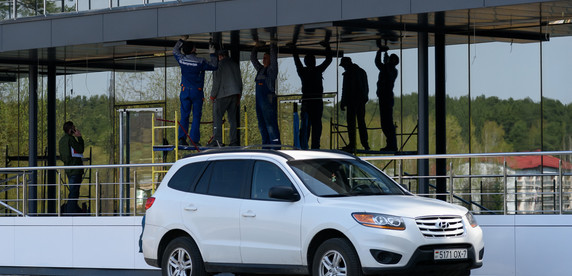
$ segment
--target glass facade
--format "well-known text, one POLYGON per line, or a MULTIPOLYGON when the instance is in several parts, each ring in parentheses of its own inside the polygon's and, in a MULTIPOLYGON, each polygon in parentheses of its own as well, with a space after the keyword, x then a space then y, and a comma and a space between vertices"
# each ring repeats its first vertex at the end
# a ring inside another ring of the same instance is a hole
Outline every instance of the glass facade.
MULTIPOLYGON (((438 143, 445 143, 448 154, 553 151, 566 151, 572 149, 572 94, 568 91, 572 85, 572 70, 568 63, 572 56, 567 46, 572 42, 571 33, 563 23, 529 22, 526 29, 558 36, 550 39, 510 38, 515 34, 522 34, 520 25, 503 30, 505 37, 498 37, 498 33, 482 33, 474 30, 481 22, 473 19, 489 10, 455 11, 445 17, 445 26, 468 26, 462 31, 448 32, 445 37, 446 141, 438 141, 435 137, 436 128, 435 35, 429 34, 428 106, 429 153, 434 154, 438 143)), ((67 66, 65 62, 57 64, 56 91, 56 136, 60 139, 62 123, 71 119, 82 132, 90 149, 90 163, 95 164, 119 164, 119 108, 160 108, 165 119, 172 120, 179 115, 180 69, 173 60, 169 48, 165 48, 155 54, 125 57, 124 53, 109 58, 114 61, 105 68, 87 63, 85 67, 67 66)), ((554 210, 559 200, 554 194, 558 188, 553 177, 537 178, 536 172, 572 172, 572 161, 568 155, 554 163, 542 158, 504 160, 489 158, 480 160, 458 159, 447 160, 447 174, 461 175, 502 174, 505 162, 514 176, 507 183, 509 192, 513 194, 506 206, 498 206, 498 196, 503 187, 499 177, 488 178, 472 177, 446 182, 447 190, 460 191, 460 201, 472 202, 487 208, 479 210, 499 210, 505 207, 512 212, 554 210)), ((389 42, 389 53, 399 56, 398 75, 395 83, 393 117, 396 128, 398 148, 406 154, 415 154, 418 148, 419 114, 419 98, 418 52, 415 43, 418 30, 406 30, 401 27, 394 31, 400 39, 389 42)), ((14 157, 28 155, 29 90, 28 65, 20 65, 14 78, 0 83, 2 115, 0 138, 6 147, 1 166, 25 166, 26 162, 14 157)), ((324 91, 328 94, 324 109, 321 148, 342 148, 347 142, 345 113, 339 107, 344 70, 339 66, 340 58, 335 58, 323 75, 324 91)), ((375 151, 387 145, 380 127, 380 113, 376 89, 379 72, 374 63, 377 48, 373 38, 344 53, 367 72, 369 95, 365 118, 368 129, 369 147, 375 151)), ((281 138, 285 144, 294 144, 293 103, 299 103, 301 84, 287 45, 281 45, 286 51, 280 55, 278 86, 281 138)), ((99 1, 79 0, 75 1, 46 1, 34 6, 22 5, 23 1, 3 1, 0 5, 2 19, 41 15, 46 11, 52 13, 89 10, 123 6, 165 3, 170 1, 99 1)), ((241 145, 261 144, 255 109, 254 77, 256 73, 246 57, 249 53, 243 49, 241 67, 244 89, 241 101, 241 145)), ((44 156, 47 146, 47 67, 43 64, 39 66, 38 91, 38 153, 44 156)), ((205 98, 201 130, 201 144, 207 144, 212 134, 212 102, 208 100, 213 76, 208 73, 205 80, 205 98)), ((407 160, 401 165, 392 161, 374 161, 376 165, 392 175, 417 174, 418 169, 416 160, 407 160)), ((144 163, 150 160, 150 139, 140 139, 133 146, 131 163, 144 163)), ((174 142, 174 131, 166 130, 161 133, 169 145, 174 142)), ((336 52, 355 42, 340 40, 333 47, 336 52)), ((111 182, 118 179, 118 171, 107 171, 104 177, 111 182)), ((417 190, 417 180, 408 179, 403 182, 410 190, 417 190)), ((348 31, 342 27, 328 26, 336 36, 348 31)), ((394 23, 411 24, 413 17, 400 17, 394 23)), ((132 140, 150 135, 140 127, 132 140)), ((437 175, 436 161, 429 164, 431 175, 437 175)), ((568 192, 572 183, 565 176, 564 189, 568 192)), ((118 187, 113 187, 107 192, 110 198, 118 187)), ((42 52, 39 59, 47 61, 47 54, 42 52)), ((433 188, 438 185, 434 178, 430 183, 433 188)), ((323 61, 323 56, 317 56, 318 65, 323 61)), ((462 203, 473 209, 477 205, 462 203)), ((148 172, 138 180, 150 177, 148 172)), ((431 25, 435 15, 429 15, 431 25)), ((145 123, 138 120, 133 126, 145 123)), ((174 161, 172 154, 166 161, 174 161)), ((133 181, 133 176, 128 176, 127 181, 133 181)))

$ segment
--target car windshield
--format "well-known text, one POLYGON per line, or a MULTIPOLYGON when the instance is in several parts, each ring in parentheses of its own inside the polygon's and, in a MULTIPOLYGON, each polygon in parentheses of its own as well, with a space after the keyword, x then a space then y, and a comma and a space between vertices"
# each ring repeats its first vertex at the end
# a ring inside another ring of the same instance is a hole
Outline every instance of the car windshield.
POLYGON ((372 165, 366 162, 360 160, 338 159, 314 159, 310 160, 301 160, 288 162, 295 172, 303 182, 308 189, 315 195, 325 197, 347 196, 364 195, 403 195, 407 193, 402 189, 392 180, 372 165))

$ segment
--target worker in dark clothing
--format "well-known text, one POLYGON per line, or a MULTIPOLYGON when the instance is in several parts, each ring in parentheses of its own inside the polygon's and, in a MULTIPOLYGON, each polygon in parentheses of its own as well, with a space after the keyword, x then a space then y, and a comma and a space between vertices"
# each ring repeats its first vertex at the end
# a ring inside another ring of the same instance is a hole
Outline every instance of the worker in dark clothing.
MULTIPOLYGON (((79 166, 83 165, 84 140, 83 139, 80 130, 76 128, 72 122, 68 120, 63 126, 64 136, 59 139, 59 151, 60 157, 64 164, 64 166, 79 166)), ((80 213, 81 209, 78 204, 77 201, 79 197, 81 183, 83 176, 83 169, 67 169, 65 170, 68 180, 68 185, 69 189, 68 200, 63 211, 66 213, 80 213)))
POLYGON ((186 140, 186 134, 188 134, 193 143, 198 146, 200 145, 200 123, 204 98, 204 91, 203 93, 205 70, 213 71, 217 69, 218 63, 218 59, 215 53, 214 45, 209 46, 210 61, 200 57, 197 57, 195 44, 191 42, 184 42, 189 36, 183 36, 176 44, 173 49, 173 53, 175 58, 179 64, 181 69, 181 87, 180 98, 181 108, 180 106, 181 116, 179 130, 179 144, 184 146, 189 145, 186 140), (190 133, 188 130, 191 107, 193 115, 190 133))
POLYGON ((276 80, 278 75, 277 46, 275 42, 270 44, 270 52, 263 55, 263 63, 260 63, 257 57, 260 44, 257 42, 256 46, 252 48, 251 57, 251 62, 257 72, 255 79, 256 83, 255 97, 256 99, 256 110, 259 128, 262 139, 262 144, 281 144, 280 139, 280 134, 278 126, 277 111, 276 84, 276 80))
POLYGON ((322 98, 323 91, 322 74, 332 61, 332 52, 329 43, 324 43, 326 50, 326 59, 318 66, 316 66, 316 60, 314 55, 309 54, 304 57, 305 68, 302 64, 295 46, 293 46, 293 55, 296 68, 302 84, 302 96, 301 119, 301 124, 299 137, 300 141, 300 145, 302 149, 308 149, 308 141, 311 133, 312 138, 311 149, 320 149, 320 141, 322 130, 322 126, 323 102, 322 98))
POLYGON ((352 153, 356 151, 356 119, 358 125, 361 143, 365 150, 369 150, 367 128, 365 122, 365 105, 368 100, 368 96, 369 90, 366 72, 356 64, 352 63, 351 58, 347 57, 343 57, 340 62, 340 66, 344 68, 342 90, 342 96, 340 106, 343 112, 347 106, 347 111, 346 115, 348 128, 349 143, 342 150, 352 153))
POLYGON ((240 100, 243 87, 240 69, 240 65, 232 60, 229 56, 228 50, 219 50, 218 56, 219 62, 217 70, 213 72, 213 84, 210 98, 213 102, 213 141, 206 146, 217 147, 223 146, 222 139, 223 115, 227 113, 230 126, 229 136, 230 146, 238 146, 239 142, 237 129, 240 100))
POLYGON ((375 64, 379 70, 379 73, 376 93, 379 99, 381 128, 386 138, 386 146, 379 151, 397 151, 396 131, 393 120, 394 92, 393 94, 394 83, 398 74, 396 67, 399 63, 399 59, 397 55, 393 54, 389 55, 387 54, 388 48, 387 46, 380 46, 377 52, 375 60, 375 64), (381 53, 384 52, 384 62, 381 61, 381 53))

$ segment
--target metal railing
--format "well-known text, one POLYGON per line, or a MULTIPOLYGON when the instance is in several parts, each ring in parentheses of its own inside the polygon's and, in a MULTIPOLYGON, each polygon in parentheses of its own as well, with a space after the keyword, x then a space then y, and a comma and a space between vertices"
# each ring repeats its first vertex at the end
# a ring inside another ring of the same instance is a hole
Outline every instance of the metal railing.
POLYGON ((484 214, 559 214, 572 213, 572 164, 566 161, 572 159, 572 151, 553 151, 549 152, 535 152, 463 154, 389 156, 369 156, 361 158, 373 163, 387 172, 398 182, 406 186, 411 192, 416 192, 420 182, 425 181, 430 188, 428 194, 416 193, 419 195, 433 197, 446 196, 448 202, 463 205, 475 213, 484 214), (416 168, 416 164, 410 164, 420 160, 428 160, 433 162, 432 167, 436 159, 444 159, 448 161, 447 174, 441 175, 419 176, 408 172, 404 164, 408 163, 409 168, 416 168), (445 180, 446 193, 436 193, 436 182, 440 179, 445 180), (412 182, 418 186, 404 184, 412 182), (386 169, 393 164, 393 169, 386 169), (508 161, 515 164, 511 166, 508 161))
POLYGON ((173 163, 149 164, 96 165, 84 166, 64 166, 34 167, 0 168, 0 177, 5 178, 0 181, 0 216, 60 216, 64 215, 85 216, 126 216, 143 215, 146 199, 151 195, 152 187, 160 182, 157 176, 152 176, 152 167, 163 166, 170 167, 173 163), (81 211, 67 214, 61 205, 67 202, 68 188, 65 169, 78 169, 91 170, 91 178, 84 178, 80 186, 80 196, 77 201, 81 211), (45 182, 46 176, 49 171, 56 172, 56 183, 45 182), (34 173, 38 183, 31 183, 34 173))
MULTIPOLYGON (((366 156, 362 158, 383 169, 389 175, 415 193, 421 185, 429 185, 429 193, 419 195, 431 197, 440 197, 451 203, 465 206, 474 213, 481 214, 572 214, 572 164, 567 161, 572 159, 572 151, 548 152, 427 155, 388 156, 366 156), (437 159, 447 159, 447 173, 443 175, 415 176, 418 160, 428 160, 432 167, 437 159), (522 164, 518 166, 517 158, 528 161, 539 159, 533 167, 522 168, 522 164), (445 193, 436 193, 438 185, 445 188, 445 193)), ((150 164, 100 165, 65 167, 67 166, 0 168, 0 216, 51 216, 74 215, 103 216, 126 216, 143 215, 146 199, 151 195, 153 187, 160 182, 162 175, 152 175, 152 167, 160 166, 167 169, 174 163, 156 163, 150 164), (82 168, 91 171, 92 179, 82 181, 79 202, 83 208, 81 212, 72 214, 64 213, 60 206, 67 201, 67 189, 65 172, 67 168, 82 168), (44 175, 49 171, 55 171, 57 181, 53 183, 46 183, 44 175), (30 183, 35 173, 39 183, 30 183)))

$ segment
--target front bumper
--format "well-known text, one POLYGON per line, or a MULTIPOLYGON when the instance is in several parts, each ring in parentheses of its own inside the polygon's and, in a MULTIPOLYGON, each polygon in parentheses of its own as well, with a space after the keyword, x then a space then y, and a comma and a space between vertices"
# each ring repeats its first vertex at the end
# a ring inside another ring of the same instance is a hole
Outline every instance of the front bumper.
POLYGON ((377 229, 360 226, 349 229, 346 234, 354 246, 359 256, 364 273, 369 274, 394 273, 403 274, 430 271, 438 269, 450 270, 455 269, 463 270, 481 267, 484 253, 484 245, 482 231, 479 227, 466 227, 463 235, 452 237, 425 237, 419 230, 414 220, 406 220, 406 230, 397 230, 377 229), (467 259, 442 261, 434 259, 434 249, 451 249, 454 248, 467 248, 467 259))
POLYGON ((428 274, 454 270, 458 271, 471 269, 481 267, 484 250, 483 248, 477 252, 473 246, 469 244, 436 244, 432 245, 425 245, 416 249, 409 259, 406 265, 397 267, 364 267, 363 270, 364 274, 369 275, 376 275, 389 273, 399 275, 406 275, 422 273, 426 273, 428 274), (454 248, 466 248, 468 252, 468 259, 458 260, 434 260, 434 249, 452 249, 454 248))

